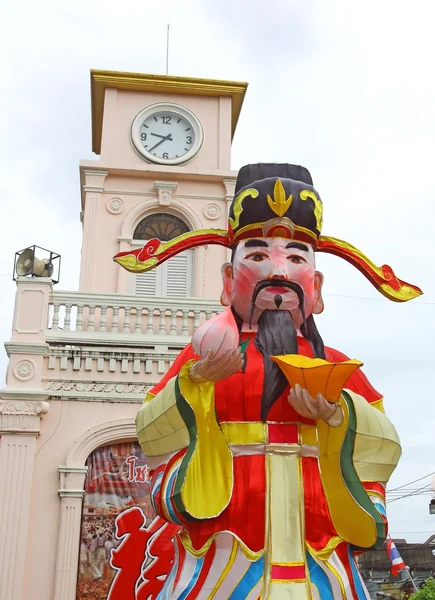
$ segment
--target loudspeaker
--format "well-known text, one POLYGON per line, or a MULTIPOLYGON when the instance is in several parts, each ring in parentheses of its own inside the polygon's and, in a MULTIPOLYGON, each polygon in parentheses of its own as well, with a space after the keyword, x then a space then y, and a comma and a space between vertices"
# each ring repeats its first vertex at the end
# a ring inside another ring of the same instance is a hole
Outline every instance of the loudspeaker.
POLYGON ((25 276, 31 274, 38 277, 51 277, 54 269, 52 264, 49 259, 38 259, 34 254, 34 252, 30 247, 22 252, 17 261, 16 266, 16 272, 18 276, 25 276))

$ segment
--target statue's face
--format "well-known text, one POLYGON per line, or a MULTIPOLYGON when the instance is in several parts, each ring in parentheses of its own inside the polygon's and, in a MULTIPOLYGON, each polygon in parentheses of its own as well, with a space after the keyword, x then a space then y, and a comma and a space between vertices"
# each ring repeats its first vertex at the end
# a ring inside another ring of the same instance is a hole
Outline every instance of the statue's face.
POLYGON ((222 301, 224 305, 231 305, 244 321, 248 323, 252 299, 255 287, 259 281, 270 280, 271 284, 260 291, 256 299, 252 322, 256 323, 263 310, 286 310, 291 312, 295 326, 299 327, 302 323, 302 317, 299 308, 299 299, 294 291, 278 284, 280 279, 298 284, 303 291, 305 315, 317 314, 323 311, 321 292, 323 275, 315 270, 315 254, 310 245, 282 238, 255 238, 240 242, 235 251, 232 264, 223 265, 223 288, 222 301))

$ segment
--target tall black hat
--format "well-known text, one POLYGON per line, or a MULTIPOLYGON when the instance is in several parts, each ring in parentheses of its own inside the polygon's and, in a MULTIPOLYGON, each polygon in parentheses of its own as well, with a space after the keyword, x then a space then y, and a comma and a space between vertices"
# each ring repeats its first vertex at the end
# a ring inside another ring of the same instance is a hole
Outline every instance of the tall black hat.
POLYGON ((258 164, 243 166, 238 175, 234 199, 230 207, 229 222, 233 237, 233 243, 237 243, 241 240, 254 237, 277 237, 294 239, 308 243, 316 247, 321 232, 323 208, 319 194, 313 187, 311 175, 304 167, 287 164, 258 164))

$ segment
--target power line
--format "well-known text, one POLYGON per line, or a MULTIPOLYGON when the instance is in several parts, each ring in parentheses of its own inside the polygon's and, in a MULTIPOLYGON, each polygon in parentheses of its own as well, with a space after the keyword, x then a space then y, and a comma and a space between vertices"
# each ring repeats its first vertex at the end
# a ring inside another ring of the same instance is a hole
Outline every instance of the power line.
MULTIPOLYGON (((353 295, 349 295, 325 292, 323 295, 328 296, 339 297, 351 299, 356 299, 387 303, 391 301, 383 298, 367 297, 357 296, 353 295)), ((435 302, 430 302, 420 301, 417 303, 412 303, 412 306, 423 305, 435 305, 435 302)))
MULTIPOLYGON (((429 492, 431 492, 429 491, 427 486, 423 486, 422 488, 417 489, 417 491, 413 492, 394 498, 391 500, 387 500, 386 503, 389 504, 408 497, 419 495, 423 495, 429 492)), ((388 496, 388 491, 387 494, 388 496)))
POLYGON ((420 494, 422 495, 427 493, 428 494, 432 494, 431 490, 427 487, 428 488, 424 488, 421 490, 416 489, 412 490, 406 490, 407 494, 403 494, 397 493, 392 495, 388 493, 388 499, 396 498, 399 499, 405 496, 405 495, 409 495, 416 494, 416 495, 420 494))
POLYGON ((408 486, 412 484, 422 480, 435 474, 435 471, 430 473, 415 480, 411 481, 407 483, 397 487, 387 491, 390 493, 400 489, 408 486))
MULTIPOLYGON (((406 487, 406 488, 398 490, 388 490, 388 493, 391 494, 400 495, 404 493, 419 491, 419 490, 423 488, 417 487, 406 487)), ((430 484, 426 484, 424 487, 427 489, 430 489, 430 484)))
POLYGON ((386 491, 386 495, 387 499, 385 503, 390 504, 399 500, 415 496, 426 495, 433 495, 434 492, 430 489, 430 484, 428 483, 420 487, 411 487, 412 485, 429 477, 435 474, 435 472, 431 472, 431 473, 392 489, 386 491))

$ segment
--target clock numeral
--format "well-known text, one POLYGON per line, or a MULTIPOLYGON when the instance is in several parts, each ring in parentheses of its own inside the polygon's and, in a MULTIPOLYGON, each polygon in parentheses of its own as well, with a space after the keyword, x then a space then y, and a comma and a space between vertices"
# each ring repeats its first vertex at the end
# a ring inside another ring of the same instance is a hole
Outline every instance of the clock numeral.
POLYGON ((169 158, 168 153, 163 153, 162 157, 163 159, 167 159, 169 158))
POLYGON ((192 138, 191 136, 187 136, 186 139, 186 144, 192 144, 192 138))
POLYGON ((147 134, 144 132, 142 132, 141 135, 141 139, 142 141, 146 141, 147 137, 147 134))
POLYGON ((162 123, 165 124, 171 124, 171 116, 164 116, 160 117, 162 118, 162 123))

